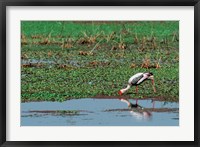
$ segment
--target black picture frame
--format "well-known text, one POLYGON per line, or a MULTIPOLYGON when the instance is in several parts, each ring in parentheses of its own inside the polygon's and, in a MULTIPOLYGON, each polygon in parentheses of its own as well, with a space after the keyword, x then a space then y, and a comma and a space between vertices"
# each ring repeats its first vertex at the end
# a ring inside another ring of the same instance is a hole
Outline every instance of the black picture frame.
POLYGON ((200 108, 198 106, 199 102, 198 97, 199 99, 199 78, 198 78, 200 67, 199 69, 200 62, 200 58, 198 58, 200 55, 198 50, 200 46, 200 28, 199 30, 200 22, 200 4, 199 0, 122 0, 78 0, 0 0, 0 11, 1 9, 0 16, 0 43, 1 47, 0 54, 0 84, 1 82, 0 94, 0 145, 5 147, 6 146, 67 146, 74 146, 72 147, 81 146, 141 146, 169 146, 176 147, 181 146, 187 147, 198 146, 200 138, 199 131, 200 130, 199 123, 200 108), (92 141, 87 142, 79 141, 64 141, 60 142, 52 141, 53 142, 47 141, 27 141, 29 142, 21 141, 6 141, 6 7, 8 6, 170 6, 194 6, 194 31, 195 29, 194 36, 194 46, 195 44, 194 53, 194 67, 195 71, 194 78, 195 76, 194 84, 195 90, 194 88, 195 99, 194 108, 188 108, 190 109, 194 109, 195 122, 194 127, 195 125, 194 132, 194 141, 188 141, 184 142, 176 141, 153 141, 151 142, 147 141, 142 142, 124 141, 114 142, 112 141, 108 142, 100 141, 96 142, 92 141))

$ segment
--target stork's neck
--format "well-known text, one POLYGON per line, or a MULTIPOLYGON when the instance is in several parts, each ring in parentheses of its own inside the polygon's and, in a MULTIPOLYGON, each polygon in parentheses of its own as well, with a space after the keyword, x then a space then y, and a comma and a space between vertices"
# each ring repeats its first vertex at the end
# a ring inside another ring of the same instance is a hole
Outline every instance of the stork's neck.
POLYGON ((121 92, 124 93, 129 89, 130 89, 131 86, 128 84, 126 88, 122 89, 121 92))

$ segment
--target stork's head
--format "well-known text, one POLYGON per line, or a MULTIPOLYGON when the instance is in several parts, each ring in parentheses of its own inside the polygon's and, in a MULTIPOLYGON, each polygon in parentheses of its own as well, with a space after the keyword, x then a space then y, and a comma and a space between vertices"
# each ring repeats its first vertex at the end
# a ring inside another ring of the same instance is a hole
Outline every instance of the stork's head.
POLYGON ((126 92, 122 89, 118 91, 118 93, 120 96, 124 94, 122 93, 126 92))
POLYGON ((127 87, 122 89, 118 91, 118 93, 120 96, 124 94, 122 93, 125 93, 131 86, 132 85, 128 84, 127 87))
POLYGON ((118 93, 120 96, 123 94, 121 90, 119 90, 118 93))

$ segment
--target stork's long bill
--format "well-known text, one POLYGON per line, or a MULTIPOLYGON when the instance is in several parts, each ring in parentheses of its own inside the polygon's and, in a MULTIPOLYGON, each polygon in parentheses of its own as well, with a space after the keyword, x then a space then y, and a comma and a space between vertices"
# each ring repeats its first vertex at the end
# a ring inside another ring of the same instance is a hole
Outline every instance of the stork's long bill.
POLYGON ((130 89, 131 86, 136 86, 136 94, 138 91, 138 86, 142 83, 147 80, 151 80, 154 93, 155 91, 156 93, 156 89, 155 86, 153 73, 148 72, 146 73, 138 73, 134 75, 129 79, 127 87, 118 91, 118 94, 121 95, 127 91, 129 89, 130 89))

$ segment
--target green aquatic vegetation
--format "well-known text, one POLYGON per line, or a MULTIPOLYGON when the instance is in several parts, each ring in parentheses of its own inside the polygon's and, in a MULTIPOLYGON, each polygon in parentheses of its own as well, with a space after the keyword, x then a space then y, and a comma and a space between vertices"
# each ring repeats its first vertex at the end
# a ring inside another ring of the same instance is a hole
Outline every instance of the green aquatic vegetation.
POLYGON ((92 22, 88 23, 74 22, 40 22, 22 21, 22 32, 28 43, 22 44, 21 53, 22 57, 21 80, 21 93, 22 101, 63 101, 70 98, 80 98, 93 97, 101 95, 106 96, 118 96, 118 90, 126 86, 128 80, 134 73, 141 72, 150 71, 154 73, 157 93, 153 93, 150 82, 144 82, 139 88, 139 93, 135 94, 135 87, 131 88, 128 95, 132 98, 155 97, 162 97, 166 100, 178 101, 179 95, 179 43, 177 39, 179 26, 178 22, 174 21, 164 22, 130 22, 96 23, 92 22), (135 36, 139 39, 137 45, 134 41, 135 36), (62 47, 67 44, 67 48, 62 47))
POLYGON ((56 115, 75 115, 79 114, 79 111, 77 110, 58 110, 54 113, 56 113, 56 115))

